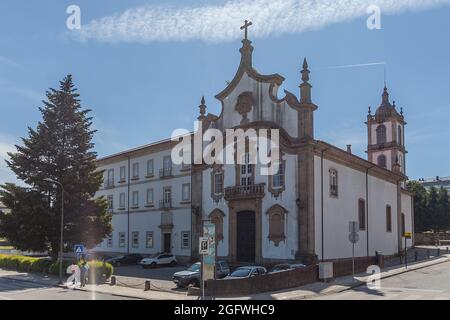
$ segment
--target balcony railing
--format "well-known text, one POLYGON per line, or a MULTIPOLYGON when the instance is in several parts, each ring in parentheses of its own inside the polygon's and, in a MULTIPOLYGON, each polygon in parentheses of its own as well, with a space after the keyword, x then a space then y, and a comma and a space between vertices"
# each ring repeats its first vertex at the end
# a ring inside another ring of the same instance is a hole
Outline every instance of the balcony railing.
POLYGON ((106 180, 104 186, 105 184, 105 188, 114 188, 114 179, 109 179, 111 180, 106 180))
POLYGON ((171 199, 167 199, 165 200, 160 200, 159 203, 159 208, 162 209, 171 209, 172 207, 172 201, 171 199))
POLYGON ((168 168, 164 168, 159 170, 159 174, 160 178, 171 177, 172 175, 172 167, 168 168))
POLYGON ((243 199, 250 198, 263 198, 265 195, 265 183, 261 183, 261 184, 250 185, 246 185, 230 187, 225 188, 225 200, 243 199))

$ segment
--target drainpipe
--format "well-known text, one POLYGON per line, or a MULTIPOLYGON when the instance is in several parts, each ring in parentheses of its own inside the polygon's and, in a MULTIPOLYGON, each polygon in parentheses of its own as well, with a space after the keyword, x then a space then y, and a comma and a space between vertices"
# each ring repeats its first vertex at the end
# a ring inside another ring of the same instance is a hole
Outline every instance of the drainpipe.
POLYGON ((130 181, 131 183, 130 176, 130 172, 131 174, 130 167, 130 156, 128 155, 127 157, 128 163, 127 190, 127 252, 129 255, 130 251, 130 181))
POLYGON ((321 151, 321 259, 323 263, 324 261, 324 189, 324 162, 324 153, 330 148, 326 148, 321 151))
POLYGON ((366 221, 366 235, 367 239, 366 244, 366 255, 369 256, 370 256, 369 251, 369 189, 369 184, 368 180, 369 176, 369 170, 375 167, 375 165, 370 166, 372 167, 366 168, 366 217, 367 215, 366 221))

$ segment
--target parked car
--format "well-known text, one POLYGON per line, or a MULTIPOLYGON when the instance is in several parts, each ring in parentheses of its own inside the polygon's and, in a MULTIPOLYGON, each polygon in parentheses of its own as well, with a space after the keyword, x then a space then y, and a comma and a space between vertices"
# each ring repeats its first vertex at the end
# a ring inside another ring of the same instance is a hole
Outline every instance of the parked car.
POLYGON ((238 268, 229 275, 224 278, 225 280, 230 279, 237 279, 248 278, 263 275, 267 273, 267 271, 264 267, 256 266, 247 266, 243 267, 238 268))
POLYGON ((303 264, 280 264, 275 266, 268 272, 271 273, 278 272, 288 270, 299 269, 304 268, 307 266, 303 264))
MULTIPOLYGON (((201 273, 201 263, 197 262, 190 266, 187 270, 176 272, 173 276, 173 281, 178 287, 182 288, 191 285, 198 287, 200 285, 201 273)), ((229 266, 227 262, 222 260, 216 262, 216 279, 222 279, 227 276, 230 272, 229 266)))
POLYGON ((174 255, 169 253, 159 253, 142 259, 139 263, 143 268, 155 267, 158 265, 170 265, 174 266, 177 265, 177 261, 174 255))
POLYGON ((105 262, 109 263, 115 267, 119 267, 125 265, 133 265, 138 264, 139 261, 142 260, 143 256, 139 254, 129 254, 125 255, 121 255, 114 257, 106 259, 105 258, 105 262))

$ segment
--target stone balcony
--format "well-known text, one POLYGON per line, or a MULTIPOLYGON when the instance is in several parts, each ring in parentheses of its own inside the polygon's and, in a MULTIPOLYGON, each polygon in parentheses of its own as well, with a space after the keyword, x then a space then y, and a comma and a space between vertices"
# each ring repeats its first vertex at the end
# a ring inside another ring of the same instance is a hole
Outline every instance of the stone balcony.
POLYGON ((230 200, 246 199, 253 198, 263 198, 265 195, 265 183, 259 183, 261 184, 250 185, 246 185, 230 187, 225 188, 225 200, 229 201, 230 200))

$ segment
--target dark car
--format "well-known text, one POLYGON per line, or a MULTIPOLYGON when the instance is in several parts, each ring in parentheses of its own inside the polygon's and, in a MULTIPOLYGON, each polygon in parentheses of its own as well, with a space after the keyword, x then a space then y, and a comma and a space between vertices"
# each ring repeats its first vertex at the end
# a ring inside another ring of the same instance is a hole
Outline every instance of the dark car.
POLYGON ((288 270, 299 269, 304 268, 307 266, 303 264, 280 264, 275 266, 268 272, 271 273, 278 272, 288 270))
POLYGON ((247 266, 243 267, 238 268, 229 275, 224 278, 225 280, 232 279, 238 279, 254 277, 263 275, 267 273, 267 271, 264 267, 256 266, 247 266))
POLYGON ((104 261, 116 267, 119 267, 123 265, 135 265, 139 263, 143 258, 143 256, 139 254, 129 254, 125 255, 122 255, 110 258, 104 261))
MULTIPOLYGON (((177 286, 181 288, 186 287, 190 285, 196 286, 196 287, 200 286, 201 270, 201 263, 197 262, 189 267, 188 269, 183 271, 177 272, 173 275, 173 281, 177 286)), ((229 274, 230 270, 227 262, 222 260, 216 261, 216 278, 221 279, 225 277, 229 274)))

